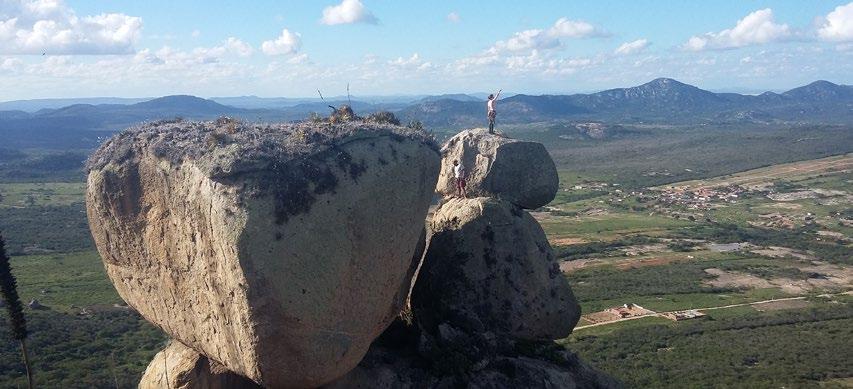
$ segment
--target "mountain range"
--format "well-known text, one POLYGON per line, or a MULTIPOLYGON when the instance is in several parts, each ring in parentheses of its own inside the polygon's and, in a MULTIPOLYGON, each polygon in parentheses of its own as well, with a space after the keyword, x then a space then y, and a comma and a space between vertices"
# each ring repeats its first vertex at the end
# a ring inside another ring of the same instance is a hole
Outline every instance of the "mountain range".
MULTIPOLYGON (((0 144, 21 147, 36 147, 45 142, 70 142, 69 147, 87 148, 96 145, 103 136, 142 121, 179 117, 191 119, 209 119, 221 116, 230 116, 255 121, 287 121, 304 119, 313 112, 327 114, 331 107, 349 103, 357 113, 362 114, 383 110, 393 111, 402 121, 419 120, 429 127, 450 129, 482 125, 485 118, 485 102, 480 95, 452 94, 451 95, 394 97, 369 101, 337 97, 329 100, 244 97, 205 99, 184 95, 168 96, 141 101, 132 99, 102 99, 55 108, 44 108, 30 113, 25 108, 57 102, 43 100, 0 103, 0 144), (1 110, 11 106, 19 109, 1 110)), ((553 121, 600 121, 614 123, 668 123, 672 124, 769 123, 799 122, 842 124, 853 124, 853 86, 836 84, 826 81, 819 81, 781 93, 767 92, 757 95, 712 92, 668 78, 659 78, 638 86, 613 89, 587 94, 559 95, 533 95, 517 94, 498 101, 498 123, 514 124, 553 121)))

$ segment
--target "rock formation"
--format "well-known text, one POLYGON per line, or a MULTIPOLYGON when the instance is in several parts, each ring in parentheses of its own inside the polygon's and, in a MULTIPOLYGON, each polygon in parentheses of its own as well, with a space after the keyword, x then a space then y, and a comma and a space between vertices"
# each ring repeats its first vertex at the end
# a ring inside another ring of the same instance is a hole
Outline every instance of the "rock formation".
MULTIPOLYGON (((495 197, 459 198, 444 199, 428 221, 427 248, 410 297, 411 309, 390 327, 372 346, 364 360, 348 374, 328 386, 332 388, 512 388, 620 388, 617 381, 587 365, 552 339, 568 336, 579 319, 580 309, 566 280, 562 276, 541 227, 522 207, 540 206, 554 197, 557 189, 547 177, 524 177, 526 171, 535 170, 540 164, 553 170, 553 163, 543 148, 527 143, 524 149, 543 151, 503 155, 502 146, 523 143, 476 130, 461 132, 446 143, 442 165, 446 167, 459 158, 477 162, 472 181, 495 197), (488 177, 504 177, 496 182, 518 182, 517 186, 491 185, 488 177), (504 155, 511 155, 508 164, 498 163, 504 155), (533 185, 534 191, 522 185, 533 185)), ((443 171, 439 181, 439 192, 453 186, 452 171, 443 171)))
POLYGON ((442 148, 442 165, 436 191, 446 196, 454 195, 456 191, 453 170, 453 160, 459 161, 466 170, 468 194, 472 196, 497 197, 527 209, 534 209, 545 205, 553 200, 558 189, 559 180, 554 162, 542 144, 518 140, 490 134, 486 129, 475 129, 463 131, 449 139, 442 148))
POLYGON ((87 212, 95 242, 113 284, 126 302, 176 340, 232 371, 270 388, 319 386, 347 373, 362 359, 372 341, 391 323, 407 296, 411 278, 421 254, 416 252, 439 170, 438 150, 425 135, 401 127, 357 122, 330 124, 247 125, 226 119, 215 122, 157 122, 124 132, 104 144, 89 160, 87 212))
POLYGON ((166 348, 157 354, 146 369, 138 386, 139 389, 161 389, 165 388, 178 389, 258 389, 262 388, 252 381, 227 370, 221 365, 201 355, 177 341, 172 341, 166 348))
POLYGON ((618 381, 583 362, 574 354, 554 342, 525 342, 510 338, 497 337, 489 333, 469 333, 445 324, 437 335, 432 335, 419 330, 418 325, 408 325, 398 320, 372 346, 364 360, 346 376, 324 387, 328 389, 391 389, 440 388, 557 388, 609 389, 622 387, 618 381))
POLYGON ((483 332, 488 331, 528 340, 552 340, 568 336, 579 319, 580 309, 568 284, 562 275, 543 230, 535 219, 519 207, 497 199, 480 197, 471 199, 455 198, 448 200, 436 210, 429 224, 430 237, 425 257, 412 293, 413 314, 422 325, 433 328, 444 322, 450 322, 468 331, 483 332))

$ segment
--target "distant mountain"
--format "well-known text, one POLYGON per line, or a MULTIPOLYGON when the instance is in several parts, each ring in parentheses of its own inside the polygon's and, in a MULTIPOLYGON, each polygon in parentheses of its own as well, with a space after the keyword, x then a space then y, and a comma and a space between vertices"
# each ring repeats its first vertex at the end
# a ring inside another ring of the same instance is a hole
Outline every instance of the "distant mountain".
POLYGON ((296 98, 274 97, 240 96, 235 97, 212 97, 211 100, 221 104, 238 108, 255 109, 278 109, 295 106, 296 105, 306 103, 319 102, 320 98, 296 98))
POLYGON ((577 105, 583 107, 592 112, 601 111, 631 112, 638 111, 661 113, 681 113, 701 111, 720 106, 725 103, 725 99, 714 93, 668 78, 659 78, 639 86, 626 88, 613 89, 591 94, 571 96, 577 105))
POLYGON ((802 102, 832 102, 840 100, 848 100, 853 99, 853 86, 839 85, 823 80, 819 80, 805 86, 795 88, 783 93, 782 95, 795 99, 802 102))
POLYGON ((127 107, 130 110, 137 110, 141 112, 152 113, 161 113, 165 115, 174 115, 203 116, 219 115, 226 112, 231 112, 238 111, 233 107, 223 105, 211 100, 203 99, 198 97, 186 95, 174 95, 154 99, 147 101, 134 104, 127 107))
POLYGON ((18 110, 32 113, 44 109, 55 109, 71 105, 80 104, 100 105, 101 104, 132 104, 152 99, 150 98, 127 98, 105 97, 95 97, 93 98, 66 98, 44 99, 20 100, 0 102, 0 111, 13 110, 18 110))
MULTIPOLYGON (((350 102, 357 113, 362 115, 381 110, 394 111, 402 121, 419 120, 429 127, 453 129, 484 125, 486 121, 485 100, 474 94, 449 94, 437 96, 393 96, 368 102, 368 97, 351 98, 299 99, 246 97, 218 98, 221 102, 187 95, 168 96, 125 104, 75 104, 59 107, 43 107, 37 111, 15 110, 0 110, 0 145, 7 147, 45 147, 60 144, 70 148, 88 148, 98 144, 105 135, 143 121, 179 117, 190 119, 210 119, 222 116, 230 116, 255 121, 284 121, 305 119, 312 112, 328 114, 331 105, 336 107, 350 102), (244 107, 223 104, 222 100, 241 103, 244 107)), ((550 121, 618 123, 718 123, 804 123, 853 124, 853 87, 820 81, 782 93, 765 92, 759 95, 745 95, 734 93, 715 93, 668 78, 659 78, 638 86, 606 90, 597 93, 566 95, 516 95, 503 98, 498 102, 498 123, 505 124, 546 122, 550 121)), ((25 102, 9 102, 25 106, 25 102)))
MULTIPOLYGON (((585 120, 619 122, 705 123, 800 121, 835 123, 853 123, 853 87, 821 81, 780 94, 768 92, 755 96, 732 93, 715 93, 668 78, 659 78, 635 87, 613 89, 590 94, 526 96, 518 95, 501 99, 498 103, 498 121, 504 123, 523 123, 552 120, 585 120)), ((485 103, 481 100, 478 107, 471 106, 471 102, 444 100, 442 104, 420 103, 408 107, 402 111, 407 116, 433 126, 485 124, 485 103)))
POLYGON ((433 102, 441 100, 452 100, 465 102, 484 101, 480 98, 466 94, 443 94, 441 95, 428 96, 416 101, 415 103, 424 103, 433 102))

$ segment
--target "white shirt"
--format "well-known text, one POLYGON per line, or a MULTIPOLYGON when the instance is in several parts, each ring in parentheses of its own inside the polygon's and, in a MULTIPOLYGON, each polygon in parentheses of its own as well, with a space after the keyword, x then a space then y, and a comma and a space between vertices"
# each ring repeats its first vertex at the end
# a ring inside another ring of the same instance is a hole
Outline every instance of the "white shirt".
POLYGON ((489 111, 494 111, 494 105, 495 99, 491 99, 493 100, 488 100, 487 105, 487 107, 489 111))
POLYGON ((462 178, 464 174, 464 169, 462 165, 460 164, 461 165, 456 165, 454 168, 454 177, 457 178, 462 178))

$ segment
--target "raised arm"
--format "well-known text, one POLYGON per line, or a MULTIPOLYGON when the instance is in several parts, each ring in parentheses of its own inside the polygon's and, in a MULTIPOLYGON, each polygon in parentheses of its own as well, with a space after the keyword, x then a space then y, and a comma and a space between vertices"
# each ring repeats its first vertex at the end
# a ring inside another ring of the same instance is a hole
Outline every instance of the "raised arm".
POLYGON ((501 93, 502 89, 498 89, 500 90, 495 94, 495 96, 494 100, 497 100, 499 97, 501 93))

